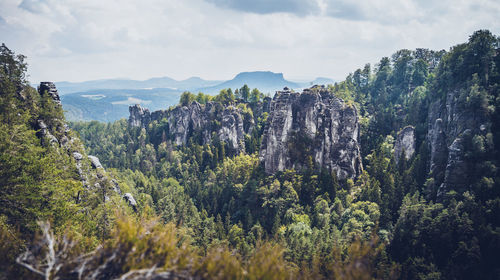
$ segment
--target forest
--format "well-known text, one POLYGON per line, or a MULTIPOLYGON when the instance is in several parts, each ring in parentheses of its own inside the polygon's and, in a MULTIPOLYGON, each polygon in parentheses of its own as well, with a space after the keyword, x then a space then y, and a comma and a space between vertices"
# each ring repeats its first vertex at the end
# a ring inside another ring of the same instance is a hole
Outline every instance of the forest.
MULTIPOLYGON (((144 125, 135 126, 125 119, 110 123, 92 122, 65 122, 62 108, 47 91, 37 91, 26 81, 26 59, 2 45, 0 55, 0 279, 143 279, 500 279, 500 271, 500 86, 500 38, 485 29, 473 33, 466 42, 441 51, 402 49, 373 65, 367 64, 333 85, 311 88, 312 95, 321 89, 357 112, 362 170, 354 177, 342 177, 332 170, 317 165, 311 154, 315 144, 302 134, 292 135, 289 143, 290 159, 301 166, 268 174, 259 155, 272 112, 267 109, 273 98, 247 86, 234 90, 225 88, 216 96, 186 92, 181 95, 177 108, 213 106, 212 119, 206 120, 212 129, 220 129, 227 110, 238 110, 245 132, 240 150, 215 134, 208 137, 200 130, 190 129, 183 144, 177 143, 168 118, 153 118, 144 125), (397 150, 399 136, 408 126, 413 129, 414 151, 397 150), (124 193, 134 196, 134 204, 122 197, 124 193), (85 155, 97 156, 102 168, 85 155)), ((164 108, 170 113, 176 108, 164 108)))

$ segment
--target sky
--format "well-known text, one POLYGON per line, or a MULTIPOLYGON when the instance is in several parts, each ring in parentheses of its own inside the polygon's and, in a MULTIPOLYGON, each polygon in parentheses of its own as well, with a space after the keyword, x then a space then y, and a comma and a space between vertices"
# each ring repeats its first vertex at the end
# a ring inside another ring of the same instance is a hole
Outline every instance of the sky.
POLYGON ((29 80, 33 83, 41 81, 80 81, 110 78, 126 78, 142 80, 154 77, 168 76, 177 79, 184 79, 194 76, 215 80, 232 79, 238 72, 263 70, 284 73, 285 78, 293 80, 309 80, 319 76, 341 81, 351 72, 367 63, 375 64, 384 56, 388 56, 402 48, 413 49, 421 47, 438 50, 465 42, 476 29, 487 29, 500 36, 500 0, 356 0, 139 0, 0 0, 0 43, 4 43, 13 51, 27 56, 29 80))

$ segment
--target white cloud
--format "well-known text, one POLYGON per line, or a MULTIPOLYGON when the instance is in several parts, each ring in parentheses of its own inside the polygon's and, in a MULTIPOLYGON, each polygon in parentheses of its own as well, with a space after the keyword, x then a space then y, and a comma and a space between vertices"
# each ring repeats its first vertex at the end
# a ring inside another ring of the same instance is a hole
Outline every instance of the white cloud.
POLYGON ((476 29, 489 29, 497 35, 500 31, 500 24, 497 18, 500 13, 500 4, 496 0, 465 1, 367 0, 363 1, 331 0, 304 1, 298 0, 280 0, 271 5, 259 0, 250 7, 251 1, 194 0, 178 1, 172 0, 124 1, 78 0, 5 0, 0 2, 0 39, 15 51, 27 55, 32 82, 43 80, 69 80, 74 81, 114 77, 126 77, 144 79, 155 76, 169 76, 180 79, 195 76, 211 79, 229 79, 240 71, 267 70, 284 73, 286 77, 309 78, 320 76, 343 80, 345 75, 368 62, 375 63, 383 56, 388 56, 398 49, 422 47, 440 49, 465 41, 476 29))

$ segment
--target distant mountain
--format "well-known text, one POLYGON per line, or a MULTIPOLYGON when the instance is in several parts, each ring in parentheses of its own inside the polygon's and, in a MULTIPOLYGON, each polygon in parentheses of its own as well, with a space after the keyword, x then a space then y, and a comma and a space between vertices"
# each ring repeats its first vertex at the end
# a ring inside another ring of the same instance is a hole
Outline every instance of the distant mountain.
POLYGON ((141 89, 164 88, 188 90, 194 90, 198 88, 214 86, 221 83, 223 81, 214 81, 204 80, 198 77, 194 77, 184 80, 178 81, 169 77, 159 77, 142 81, 126 79, 108 79, 79 82, 57 82, 55 83, 58 89, 60 95, 78 92, 83 92, 91 90, 104 89, 141 89))
POLYGON ((197 90, 209 94, 217 94, 220 90, 228 88, 235 89, 240 88, 246 84, 251 88, 258 88, 261 92, 270 93, 274 93, 275 91, 283 89, 285 87, 297 89, 309 86, 303 83, 299 83, 290 81, 285 79, 282 73, 276 73, 268 71, 256 71, 254 72, 244 72, 240 73, 230 80, 219 84, 214 86, 201 88, 197 90))
POLYGON ((314 80, 310 82, 303 83, 299 83, 301 86, 305 88, 310 87, 314 85, 324 85, 333 84, 334 82, 335 81, 329 78, 321 77, 319 77, 314 80))

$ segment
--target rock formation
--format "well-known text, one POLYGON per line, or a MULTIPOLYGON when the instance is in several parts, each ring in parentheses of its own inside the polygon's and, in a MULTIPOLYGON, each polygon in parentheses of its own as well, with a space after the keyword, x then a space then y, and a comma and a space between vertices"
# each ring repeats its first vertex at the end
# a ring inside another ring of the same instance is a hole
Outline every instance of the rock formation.
MULTIPOLYGON (((292 92, 287 88, 277 93, 274 99, 265 98, 263 102, 253 107, 254 116, 261 116, 265 111, 269 114, 263 136, 260 151, 260 158, 264 165, 266 173, 273 173, 293 168, 302 169, 311 166, 333 170, 340 179, 355 178, 362 171, 362 165, 358 141, 358 118, 356 109, 334 96, 325 88, 316 86, 310 89, 306 89, 301 93, 292 92)), ((130 107, 129 126, 147 128, 150 122, 163 122, 164 130, 167 138, 177 145, 185 145, 190 139, 201 144, 210 144, 214 137, 228 144, 230 153, 237 154, 245 151, 245 134, 249 134, 255 126, 254 119, 245 119, 241 108, 235 104, 225 105, 215 102, 200 104, 196 101, 187 106, 177 106, 169 109, 152 112, 137 105, 130 107)))
POLYGON ((428 192, 437 196, 438 200, 450 190, 455 190, 458 192, 464 192, 468 187, 470 175, 467 161, 465 159, 465 153, 464 140, 469 137, 475 134, 485 134, 484 125, 488 120, 469 109, 465 109, 459 100, 460 90, 449 91, 445 98, 436 100, 431 104, 429 110, 427 142, 428 140, 430 150, 429 175, 432 180, 432 184, 428 186, 428 192))
POLYGON ((415 145, 416 147, 415 138, 415 128, 412 126, 407 126, 401 130, 397 135, 397 136, 394 148, 394 154, 396 162, 398 162, 403 152, 404 152, 406 160, 408 160, 412 157, 415 152, 415 145))
POLYGON ((115 179, 111 179, 112 187, 113 191, 120 195, 122 194, 121 189, 118 183, 115 179))
POLYGON ((184 145, 188 142, 188 138, 196 134, 199 141, 203 144, 208 144, 212 141, 212 137, 215 133, 220 140, 228 143, 230 148, 237 154, 244 151, 244 134, 243 119, 240 108, 230 105, 224 108, 219 104, 213 102, 209 102, 204 105, 195 101, 188 106, 179 106, 166 110, 161 110, 150 113, 149 110, 143 108, 139 105, 135 105, 130 107, 129 125, 135 127, 145 127, 152 121, 159 121, 165 119, 168 123, 166 131, 168 135, 176 145, 184 145))
POLYGON ((38 88, 38 93, 39 91, 40 95, 44 95, 46 92, 57 104, 61 104, 60 98, 58 92, 54 83, 50 82, 41 82, 38 88))
MULTIPOLYGON (((107 188, 106 186, 111 186, 112 190, 121 196, 120 186, 116 180, 108 178, 98 158, 94 156, 87 156, 88 160, 85 159, 83 145, 79 142, 78 138, 74 136, 65 121, 61 109, 60 115, 46 116, 38 115, 36 121, 32 125, 34 129, 38 130, 37 135, 41 140, 42 144, 46 145, 50 145, 61 153, 65 153, 71 156, 75 161, 75 167, 85 191, 83 192, 78 192, 76 201, 81 201, 86 199, 86 192, 90 190, 92 185, 96 189, 101 190, 107 188)), ((60 106, 61 102, 55 85, 51 82, 42 82, 38 88, 38 93, 42 96, 48 94, 53 102, 60 106)), ((132 196, 132 202, 128 202, 135 211, 137 205, 132 196)), ((109 196, 105 195, 105 200, 109 200, 109 196)), ((48 108, 42 108, 43 111, 48 108)))
POLYGON ((72 155, 76 162, 76 167, 80 180, 85 188, 88 188, 88 179, 87 174, 83 171, 82 167, 84 166, 82 164, 83 156, 81 153, 77 152, 73 152, 72 155))
POLYGON ((50 132, 50 130, 43 120, 37 120, 37 127, 39 131, 38 134, 41 139, 42 139, 42 143, 46 144, 50 144, 55 146, 59 146, 59 142, 57 138, 50 132))
POLYGON ((99 158, 95 157, 97 156, 88 155, 88 157, 91 162, 92 167, 96 169, 101 168, 99 169, 103 169, 103 168, 100 162, 99 158))
POLYGON ((123 196, 123 197, 125 200, 132 208, 136 213, 137 210, 137 203, 132 194, 130 193, 125 193, 123 196))
POLYGON ((150 112, 147 108, 143 108, 138 104, 134 105, 136 106, 130 106, 129 109, 130 116, 129 117, 129 126, 136 127, 145 127, 150 121, 151 120, 150 116, 150 112))
POLYGON ((306 89, 301 93, 292 92, 286 88, 282 92, 277 92, 272 101, 268 122, 265 129, 260 150, 260 159, 264 165, 266 173, 273 173, 287 169, 302 169, 312 164, 319 168, 326 168, 335 172, 338 178, 343 179, 356 177, 362 170, 362 165, 358 140, 359 129, 357 111, 354 106, 349 106, 339 98, 335 97, 325 88, 316 86, 310 89, 306 89))

